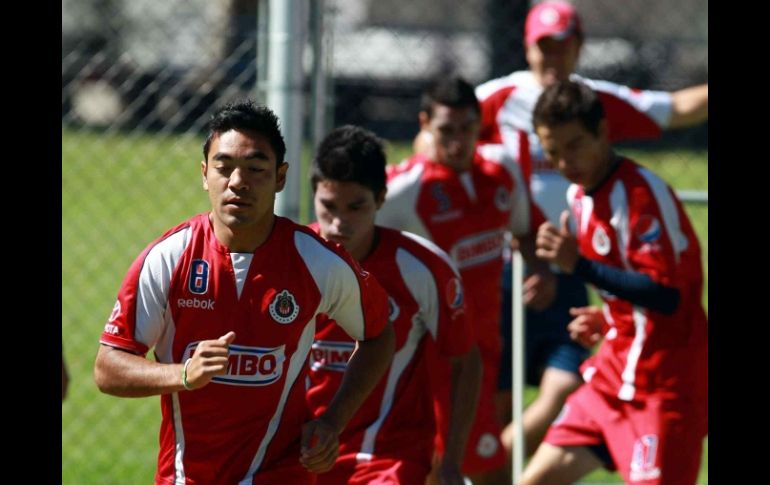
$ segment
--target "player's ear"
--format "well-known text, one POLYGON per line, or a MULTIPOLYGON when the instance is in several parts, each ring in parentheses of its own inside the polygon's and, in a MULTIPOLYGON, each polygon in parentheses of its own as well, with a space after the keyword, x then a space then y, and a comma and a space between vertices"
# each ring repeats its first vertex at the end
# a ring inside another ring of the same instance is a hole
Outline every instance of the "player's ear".
POLYGON ((609 141, 609 131, 608 124, 606 118, 602 118, 599 123, 597 129, 597 136, 599 139, 609 141))
POLYGON ((430 121, 430 117, 427 112, 423 111, 419 111, 418 118, 421 130, 427 129, 427 127, 430 121))
POLYGON ((287 172, 289 167, 288 163, 284 161, 279 164, 277 168, 276 181, 276 193, 281 192, 285 186, 287 172))
POLYGON ((387 188, 383 188, 380 192, 380 193, 376 195, 375 200, 376 198, 376 209, 378 210, 381 208, 385 201, 387 190, 387 188))
POLYGON ((201 163, 201 169, 202 181, 203 189, 207 191, 208 191, 207 174, 207 163, 204 159, 201 163))

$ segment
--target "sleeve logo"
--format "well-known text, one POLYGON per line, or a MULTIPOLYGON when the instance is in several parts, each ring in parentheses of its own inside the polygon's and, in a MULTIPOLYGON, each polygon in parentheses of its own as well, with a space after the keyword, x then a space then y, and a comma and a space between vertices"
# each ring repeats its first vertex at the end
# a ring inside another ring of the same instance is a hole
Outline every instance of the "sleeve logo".
POLYGON ((661 234, 661 227, 658 219, 648 214, 642 214, 639 218, 634 229, 634 231, 638 238, 643 243, 652 243, 658 240, 661 234))
POLYGON ((272 318, 277 322, 281 324, 288 324, 294 321, 298 315, 300 308, 295 299, 295 298, 288 290, 284 289, 284 290, 276 294, 269 306, 269 312, 272 318))
POLYGON ((397 304, 395 300, 390 296, 388 296, 389 314, 389 320, 391 323, 395 322, 398 317, 400 313, 400 308, 397 304))
POLYGON ((447 282, 446 291, 446 298, 450 308, 452 309, 456 309, 462 305, 464 298, 462 284, 457 277, 453 277, 447 282))

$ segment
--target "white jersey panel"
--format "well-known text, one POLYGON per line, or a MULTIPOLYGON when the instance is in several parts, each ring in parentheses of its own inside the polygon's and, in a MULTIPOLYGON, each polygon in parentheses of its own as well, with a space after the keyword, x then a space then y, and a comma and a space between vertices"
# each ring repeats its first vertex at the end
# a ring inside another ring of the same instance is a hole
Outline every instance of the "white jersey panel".
POLYGON ((386 201, 376 213, 376 224, 417 234, 424 237, 429 237, 428 230, 422 223, 416 213, 417 200, 419 196, 421 187, 420 180, 424 171, 424 164, 416 164, 411 169, 392 178, 387 185, 386 201))
POLYGON ((352 338, 356 340, 363 340, 365 335, 365 322, 358 279, 349 264, 310 235, 297 231, 294 236, 294 242, 299 254, 305 263, 321 293, 321 300, 317 312, 325 313, 336 322, 352 338), (358 291, 349 291, 355 287, 358 291))
MULTIPOLYGON (((170 320, 170 315, 166 315, 168 307, 168 293, 172 276, 177 265, 190 240, 192 228, 186 227, 155 245, 148 253, 142 267, 137 285, 135 339, 150 348, 158 346, 157 352, 161 355, 170 356, 173 339, 173 331, 170 336, 166 325, 170 320)), ((172 360, 163 360, 164 363, 172 360)))

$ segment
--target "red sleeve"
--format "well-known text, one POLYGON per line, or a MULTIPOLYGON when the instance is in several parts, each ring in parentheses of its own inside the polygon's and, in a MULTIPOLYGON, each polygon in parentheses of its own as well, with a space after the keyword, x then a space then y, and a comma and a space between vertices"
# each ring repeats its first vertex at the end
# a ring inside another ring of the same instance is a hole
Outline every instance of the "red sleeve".
POLYGON ((649 275, 655 282, 667 286, 674 286, 677 266, 672 242, 664 221, 663 215, 653 193, 647 185, 638 185, 629 190, 629 220, 628 241, 626 253, 630 265, 632 269, 649 275))
POLYGON ((660 127, 656 124, 654 120, 625 101, 609 93, 601 91, 597 91, 603 106, 608 123, 610 141, 615 142, 625 140, 634 140, 655 139, 660 137, 662 133, 660 127))
POLYGON ((445 356, 456 356, 468 353, 476 340, 465 308, 464 289, 461 279, 447 266, 443 274, 437 276, 439 303, 439 315, 436 339, 439 353, 445 356))

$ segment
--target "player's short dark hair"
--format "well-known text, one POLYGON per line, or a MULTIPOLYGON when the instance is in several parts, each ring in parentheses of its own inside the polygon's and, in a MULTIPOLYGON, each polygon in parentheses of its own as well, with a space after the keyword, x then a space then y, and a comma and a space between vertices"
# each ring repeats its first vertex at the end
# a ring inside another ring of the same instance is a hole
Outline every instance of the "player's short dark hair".
POLYGON ((215 112, 207 124, 208 134, 203 146, 204 161, 208 159, 208 154, 211 142, 215 135, 218 135, 233 129, 238 130, 255 132, 267 138, 276 156, 276 163, 280 165, 284 160, 286 149, 285 143, 279 127, 280 123, 274 112, 265 106, 261 106, 250 100, 243 100, 226 104, 215 112))
POLYGON ((602 104, 597 94, 585 84, 572 81, 562 81, 547 87, 539 97, 533 112, 533 127, 546 126, 551 127, 565 124, 577 120, 592 134, 597 135, 600 122, 605 116, 602 104))
POLYGON ((352 125, 344 125, 333 130, 323 139, 318 148, 311 167, 311 182, 314 193, 318 183, 324 180, 330 180, 342 182, 354 182, 371 189, 376 198, 386 187, 386 158, 382 142, 374 133, 361 127, 352 125))
POLYGON ((424 92, 421 99, 421 111, 427 113, 429 117, 433 117, 433 109, 435 104, 444 105, 453 108, 462 108, 471 107, 478 113, 480 113, 480 106, 474 90, 473 86, 459 76, 451 76, 449 77, 442 77, 434 80, 424 92))

